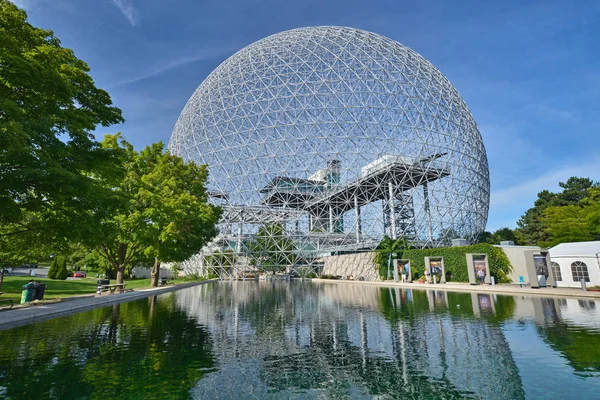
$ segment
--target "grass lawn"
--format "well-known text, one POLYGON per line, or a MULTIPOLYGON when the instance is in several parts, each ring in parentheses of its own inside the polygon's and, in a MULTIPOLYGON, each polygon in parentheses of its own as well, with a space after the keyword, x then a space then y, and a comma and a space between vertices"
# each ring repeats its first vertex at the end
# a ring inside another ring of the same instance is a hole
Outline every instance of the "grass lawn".
MULTIPOLYGON (((44 299, 52 299, 63 298, 86 294, 95 294, 97 285, 97 278, 89 278, 74 280, 54 280, 43 278, 33 278, 36 280, 47 285, 44 299)), ((0 291, 4 293, 0 296, 0 300, 4 300, 12 298, 16 305, 20 303, 22 287, 25 284, 32 278, 27 276, 5 276, 3 284, 0 291)), ((150 288, 150 279, 137 279, 135 280, 126 280, 127 288, 135 289, 150 288)), ((110 283, 116 283, 112 279, 110 283)))

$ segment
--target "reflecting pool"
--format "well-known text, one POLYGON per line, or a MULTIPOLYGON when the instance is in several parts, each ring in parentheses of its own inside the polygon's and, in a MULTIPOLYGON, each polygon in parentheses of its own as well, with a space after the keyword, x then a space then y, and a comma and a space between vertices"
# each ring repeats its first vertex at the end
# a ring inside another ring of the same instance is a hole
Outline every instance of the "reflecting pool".
POLYGON ((218 282, 0 332, 0 398, 115 399, 188 398, 200 399, 377 398, 444 399, 534 399, 597 398, 600 391, 600 302, 588 300, 501 296, 485 294, 414 290, 345 283, 278 282, 218 282))

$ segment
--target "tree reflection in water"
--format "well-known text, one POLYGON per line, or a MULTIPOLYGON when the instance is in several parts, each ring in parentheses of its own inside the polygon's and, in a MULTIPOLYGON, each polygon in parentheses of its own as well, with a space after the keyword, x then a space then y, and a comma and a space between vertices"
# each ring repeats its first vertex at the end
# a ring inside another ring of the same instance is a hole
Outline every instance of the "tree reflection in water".
POLYGON ((3 388, 0 397, 24 399, 37 398, 78 399, 82 398, 101 399, 143 399, 184 398, 189 396, 189 390, 206 373, 213 370, 215 365, 208 334, 205 329, 197 325, 196 321, 175 306, 175 297, 171 295, 118 305, 0 332, 0 384, 3 388))
POLYGON ((585 377, 587 373, 600 371, 600 336, 597 331, 600 324, 600 315, 596 310, 596 304, 594 300, 560 299, 543 298, 534 300, 534 309, 543 317, 538 320, 537 332, 553 349, 563 354, 568 363, 576 372, 585 377), (579 325, 573 321, 565 322, 560 315, 569 309, 569 302, 571 308, 579 308, 581 320, 579 325), (596 325, 588 326, 587 320, 596 321, 596 325))

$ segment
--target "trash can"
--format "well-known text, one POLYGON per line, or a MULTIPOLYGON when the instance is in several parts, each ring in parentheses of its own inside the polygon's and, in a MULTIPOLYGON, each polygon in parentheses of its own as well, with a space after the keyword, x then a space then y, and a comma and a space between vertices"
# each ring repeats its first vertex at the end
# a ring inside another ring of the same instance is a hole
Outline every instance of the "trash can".
POLYGON ((22 291, 21 304, 32 301, 33 299, 34 289, 33 284, 29 283, 27 284, 22 286, 22 291))
POLYGON ((101 279, 97 280, 97 293, 100 294, 101 294, 103 290, 102 286, 104 285, 108 285, 110 284, 110 280, 108 279, 101 279))
POLYGON ((41 283, 39 284, 34 285, 33 290, 34 288, 33 299, 34 300, 43 300, 44 294, 46 289, 46 285, 41 283))

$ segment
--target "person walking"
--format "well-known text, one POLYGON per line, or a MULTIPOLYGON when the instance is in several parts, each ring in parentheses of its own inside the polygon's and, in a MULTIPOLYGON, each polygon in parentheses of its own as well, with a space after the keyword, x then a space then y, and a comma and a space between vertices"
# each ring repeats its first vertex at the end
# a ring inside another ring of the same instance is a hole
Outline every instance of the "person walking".
POLYGON ((483 285, 484 283, 485 275, 486 275, 483 269, 478 269, 477 274, 478 278, 480 282, 480 285, 483 285))

